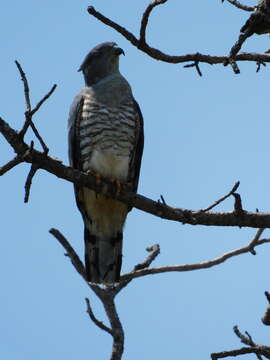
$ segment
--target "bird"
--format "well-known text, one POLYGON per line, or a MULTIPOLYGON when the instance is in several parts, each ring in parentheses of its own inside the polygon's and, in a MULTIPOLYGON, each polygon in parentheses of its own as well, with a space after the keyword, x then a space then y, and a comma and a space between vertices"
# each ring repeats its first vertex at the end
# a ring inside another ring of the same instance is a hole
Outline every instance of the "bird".
MULTIPOLYGON (((139 106, 133 96, 131 87, 119 70, 119 59, 121 54, 125 55, 124 51, 114 42, 105 42, 96 46, 87 54, 78 71, 83 73, 85 85, 74 99, 70 108, 68 123, 68 144, 70 165, 75 169, 85 172, 95 174, 97 179, 103 177, 118 184, 129 184, 131 191, 137 192, 144 142, 144 132, 143 117, 139 106)), ((125 221, 128 213, 132 207, 85 187, 74 184, 76 202, 84 223, 85 266, 87 282, 98 284, 113 284, 119 282, 122 262, 123 230, 125 221)))

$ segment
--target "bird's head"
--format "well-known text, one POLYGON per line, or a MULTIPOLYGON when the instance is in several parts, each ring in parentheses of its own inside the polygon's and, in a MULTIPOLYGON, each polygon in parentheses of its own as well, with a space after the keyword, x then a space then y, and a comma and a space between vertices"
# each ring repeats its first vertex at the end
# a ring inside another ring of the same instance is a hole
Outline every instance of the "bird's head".
POLYGON ((117 44, 113 42, 106 42, 98 45, 91 50, 85 58, 83 62, 78 71, 82 71, 85 79, 86 85, 90 86, 98 82, 102 79, 114 73, 119 71, 119 56, 125 52, 121 48, 117 47, 117 44))

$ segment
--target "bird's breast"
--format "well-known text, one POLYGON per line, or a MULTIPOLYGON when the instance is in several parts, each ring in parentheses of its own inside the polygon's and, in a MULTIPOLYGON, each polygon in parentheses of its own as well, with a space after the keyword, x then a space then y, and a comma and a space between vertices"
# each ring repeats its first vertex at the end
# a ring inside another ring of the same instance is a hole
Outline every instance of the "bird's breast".
POLYGON ((128 101, 116 107, 110 107, 103 104, 91 101, 91 98, 86 98, 83 106, 79 128, 79 134, 80 152, 83 170, 94 170, 104 176, 124 180, 127 178, 130 160, 135 146, 136 136, 135 110, 132 102, 128 101))

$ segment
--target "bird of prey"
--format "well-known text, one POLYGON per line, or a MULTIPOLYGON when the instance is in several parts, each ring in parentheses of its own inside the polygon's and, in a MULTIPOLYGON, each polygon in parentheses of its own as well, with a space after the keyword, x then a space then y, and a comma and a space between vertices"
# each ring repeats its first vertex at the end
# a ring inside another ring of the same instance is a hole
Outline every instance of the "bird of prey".
MULTIPOLYGON (((70 109, 68 125, 69 131, 69 157, 71 166, 81 171, 92 173, 118 183, 130 183, 133 192, 137 191, 144 141, 143 126, 143 118, 138 104, 134 99, 130 85, 124 77, 119 73, 119 56, 125 52, 113 42, 106 42, 96 46, 88 53, 79 69, 84 74, 85 86, 74 99, 70 109)), ((131 208, 122 202, 112 199, 81 186, 74 185, 76 201, 84 222, 85 262, 87 281, 94 283, 112 284, 119 282, 122 260, 122 250, 123 228, 126 217, 131 208)))

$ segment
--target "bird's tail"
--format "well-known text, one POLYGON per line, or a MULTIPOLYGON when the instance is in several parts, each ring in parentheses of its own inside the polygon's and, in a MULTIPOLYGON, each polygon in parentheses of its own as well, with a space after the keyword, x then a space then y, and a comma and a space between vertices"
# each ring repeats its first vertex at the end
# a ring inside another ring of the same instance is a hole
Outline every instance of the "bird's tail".
POLYGON ((110 238, 103 236, 94 235, 89 228, 85 226, 84 234, 85 246, 85 262, 87 281, 95 283, 102 283, 109 284, 119 282, 121 268, 122 262, 122 251, 123 235, 122 231, 117 233, 116 236, 110 238))

